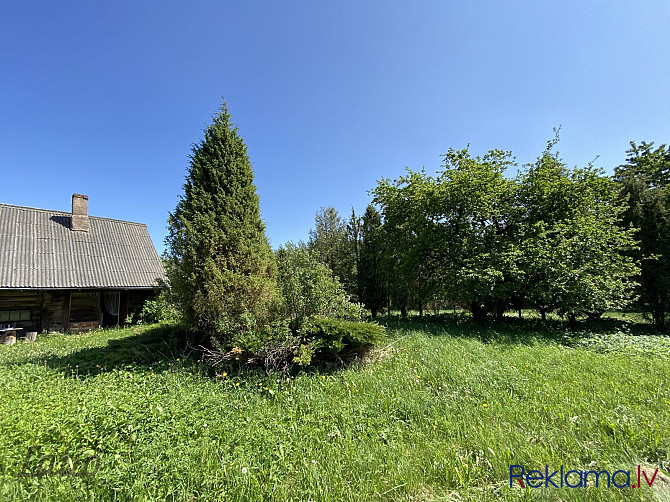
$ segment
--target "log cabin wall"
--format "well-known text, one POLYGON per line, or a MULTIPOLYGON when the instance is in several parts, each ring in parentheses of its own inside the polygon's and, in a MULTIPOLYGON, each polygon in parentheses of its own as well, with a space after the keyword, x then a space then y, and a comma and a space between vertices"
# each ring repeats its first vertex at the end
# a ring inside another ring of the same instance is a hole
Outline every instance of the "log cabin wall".
POLYGON ((100 291, 72 291, 70 294, 70 302, 67 331, 75 332, 86 331, 97 329, 100 325, 100 291))
MULTIPOLYGON (((0 324, 11 324, 24 329, 24 331, 76 332, 97 329, 100 325, 100 291, 40 290, 0 290, 0 324)), ((155 295, 155 291, 147 290, 127 290, 121 292, 119 323, 123 324, 128 314, 132 315, 141 312, 144 302, 155 295)))
POLYGON ((137 322, 146 300, 155 296, 157 291, 135 290, 129 290, 127 293, 127 314, 133 316, 133 322, 137 322))
POLYGON ((35 331, 41 329, 42 292, 31 290, 0 290, 0 324, 11 324, 23 328, 28 331, 35 331))

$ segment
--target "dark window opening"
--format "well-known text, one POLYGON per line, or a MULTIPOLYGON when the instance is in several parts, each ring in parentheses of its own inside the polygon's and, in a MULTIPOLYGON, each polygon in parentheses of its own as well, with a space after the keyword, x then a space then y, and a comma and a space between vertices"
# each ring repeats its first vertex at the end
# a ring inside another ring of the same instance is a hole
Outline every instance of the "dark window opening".
POLYGON ((5 310, 0 312, 0 323, 11 322, 30 321, 31 317, 31 310, 5 310))
POLYGON ((70 313, 69 318, 70 322, 84 322, 99 321, 99 292, 72 292, 70 303, 70 313))

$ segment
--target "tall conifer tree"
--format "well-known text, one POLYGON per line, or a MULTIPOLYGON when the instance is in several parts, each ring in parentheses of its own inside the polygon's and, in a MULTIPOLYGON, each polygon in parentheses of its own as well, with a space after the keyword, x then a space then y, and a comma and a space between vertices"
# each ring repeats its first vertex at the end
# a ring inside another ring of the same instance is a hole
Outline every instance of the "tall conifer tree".
POLYGON ((253 178, 253 172, 244 141, 240 136, 224 101, 221 107, 205 130, 204 138, 193 146, 183 194, 169 220, 169 234, 166 240, 168 251, 168 271, 172 289, 186 320, 202 336, 201 341, 209 341, 216 347, 238 333, 256 329, 269 321, 276 296, 275 263, 260 215, 259 200, 253 178))

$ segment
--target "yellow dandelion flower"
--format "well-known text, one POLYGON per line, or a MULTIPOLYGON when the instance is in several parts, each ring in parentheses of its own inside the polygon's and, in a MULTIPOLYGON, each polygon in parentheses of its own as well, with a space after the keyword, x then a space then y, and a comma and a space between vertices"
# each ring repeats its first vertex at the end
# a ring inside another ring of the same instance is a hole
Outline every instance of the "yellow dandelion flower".
POLYGON ((483 403, 483 407, 488 407, 488 404, 487 403, 483 403))
POLYGON ((239 387, 241 385, 239 384, 241 383, 237 382, 236 381, 235 386, 239 387))
POLYGON ((225 377, 228 375, 227 372, 223 372, 222 376, 225 377))

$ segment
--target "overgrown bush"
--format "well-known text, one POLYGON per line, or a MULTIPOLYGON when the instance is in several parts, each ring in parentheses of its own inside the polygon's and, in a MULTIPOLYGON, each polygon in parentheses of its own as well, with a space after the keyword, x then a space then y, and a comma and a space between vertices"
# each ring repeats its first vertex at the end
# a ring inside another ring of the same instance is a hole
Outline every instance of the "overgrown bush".
POLYGON ((141 324, 150 324, 165 321, 175 321, 179 320, 179 312, 172 300, 168 291, 163 290, 153 299, 146 300, 143 307, 138 316, 138 319, 141 324))
POLYGON ((320 363, 343 363, 363 354, 373 346, 381 342, 386 336, 385 328, 379 324, 316 316, 308 319, 299 325, 290 327, 287 319, 273 323, 260 331, 250 331, 239 335, 231 342, 235 345, 226 352, 213 355, 215 362, 224 362, 234 360, 263 367, 267 370, 287 371, 295 365, 303 367, 320 363))
POLYGON ((317 257, 302 243, 297 245, 290 243, 280 247, 276 254, 278 274, 278 282, 285 304, 285 311, 294 327, 313 316, 320 316, 350 319, 361 319, 363 315, 363 309, 360 304, 352 303, 342 285, 326 265, 318 261, 317 257))
POLYGON ((387 334, 384 327, 376 323, 361 322, 321 317, 313 317, 306 322, 296 331, 299 344, 293 355, 293 361, 297 364, 303 366, 310 365, 314 359, 327 360, 341 360, 361 353, 382 341, 387 334))

